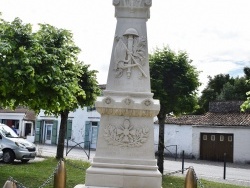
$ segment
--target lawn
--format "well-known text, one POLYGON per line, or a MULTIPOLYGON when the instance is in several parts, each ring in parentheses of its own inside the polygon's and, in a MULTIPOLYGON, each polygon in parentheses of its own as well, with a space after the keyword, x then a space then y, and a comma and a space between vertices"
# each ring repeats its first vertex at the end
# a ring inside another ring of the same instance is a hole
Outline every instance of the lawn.
MULTIPOLYGON (((11 177, 18 182, 22 183, 24 187, 33 188, 37 188, 50 178, 51 180, 46 188, 52 188, 54 179, 53 173, 57 166, 58 162, 55 158, 48 158, 47 159, 39 162, 30 162, 26 164, 22 164, 21 162, 16 162, 13 164, 5 164, 0 161, 0 187, 2 187, 9 177, 11 177)), ((77 160, 66 160, 65 164, 67 173, 67 188, 73 188, 75 185, 84 183, 85 177, 85 169, 89 168, 89 163, 77 160)))
MULTIPOLYGON (((15 164, 5 164, 0 161, 0 187, 2 187, 7 180, 11 177, 21 185, 24 187, 33 188, 37 188, 42 185, 48 180, 49 183, 43 187, 49 188, 53 188, 53 179, 54 181, 53 173, 57 166, 58 162, 55 158, 48 158, 44 160, 39 162, 32 162, 25 164, 18 162, 13 163, 15 164)), ((65 164, 67 171, 67 188, 72 188, 78 184, 83 184, 85 179, 85 169, 89 168, 89 163, 77 160, 65 160, 65 164)), ((184 188, 184 178, 173 176, 168 176, 163 178, 163 183, 162 188, 184 188)), ((202 180, 201 181, 205 188, 244 188, 242 187, 233 185, 229 185, 202 180)))

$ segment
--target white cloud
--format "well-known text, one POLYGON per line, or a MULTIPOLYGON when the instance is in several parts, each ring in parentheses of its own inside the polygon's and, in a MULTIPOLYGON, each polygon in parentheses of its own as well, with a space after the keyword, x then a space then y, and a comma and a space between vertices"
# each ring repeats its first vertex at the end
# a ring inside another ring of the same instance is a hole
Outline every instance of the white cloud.
MULTIPOLYGON (((200 80, 203 83, 202 90, 207 82, 207 75, 211 76, 222 73, 231 73, 241 69, 245 66, 250 66, 250 21, 249 0, 167 0, 153 0, 153 4, 151 8, 151 17, 148 21, 148 35, 149 51, 152 52, 154 48, 158 47, 160 48, 164 45, 169 45, 174 51, 184 50, 188 53, 194 64, 201 73, 200 80)), ((48 23, 52 25, 70 30, 74 33, 74 37, 77 44, 82 50, 80 57, 84 62, 91 65, 92 69, 98 70, 98 81, 102 84, 106 84, 116 24, 116 19, 114 16, 114 8, 111 1, 97 0, 59 0, 21 0, 0 0, 0 10, 3 14, 3 19, 12 20, 16 17, 20 17, 24 22, 33 24, 40 23, 48 23)))

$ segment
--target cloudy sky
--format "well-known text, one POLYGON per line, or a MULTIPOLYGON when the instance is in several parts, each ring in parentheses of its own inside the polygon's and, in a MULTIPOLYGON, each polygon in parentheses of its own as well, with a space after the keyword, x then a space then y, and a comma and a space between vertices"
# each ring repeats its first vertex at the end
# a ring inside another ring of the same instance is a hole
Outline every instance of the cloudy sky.
MULTIPOLYGON (((228 73, 232 76, 239 76, 243 75, 242 67, 250 66, 250 0, 153 0, 153 4, 151 8, 151 18, 147 21, 149 52, 152 53, 157 47, 161 48, 166 45, 176 52, 182 50, 187 52, 194 65, 200 73, 200 80, 203 84, 200 89, 201 91, 206 85, 208 75, 212 76, 220 73, 224 74, 228 73)), ((11 21, 16 17, 21 18, 24 23, 31 23, 36 28, 38 23, 47 23, 60 28, 71 30, 74 35, 74 39, 76 43, 82 50, 79 58, 87 64, 91 64, 91 68, 99 71, 98 75, 98 80, 101 85, 106 83, 112 48, 116 22, 112 0, 8 0, 0 0, 0 11, 5 20, 11 21)))

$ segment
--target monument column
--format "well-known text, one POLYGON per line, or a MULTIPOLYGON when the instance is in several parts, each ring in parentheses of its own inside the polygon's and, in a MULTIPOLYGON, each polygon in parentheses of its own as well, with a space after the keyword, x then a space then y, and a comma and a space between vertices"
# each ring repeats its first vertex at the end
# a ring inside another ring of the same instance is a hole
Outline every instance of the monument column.
POLYGON ((114 40, 106 89, 103 96, 98 98, 96 104, 97 111, 101 114, 100 127, 98 137, 96 153, 91 166, 86 172, 85 187, 103 187, 144 188, 160 188, 162 176, 158 169, 154 153, 154 123, 153 119, 158 113, 160 108, 159 101, 153 99, 153 93, 151 93, 148 54, 147 34, 146 23, 150 15, 149 11, 152 1, 150 0, 112 0, 115 7, 115 16, 117 19, 117 23, 114 40))

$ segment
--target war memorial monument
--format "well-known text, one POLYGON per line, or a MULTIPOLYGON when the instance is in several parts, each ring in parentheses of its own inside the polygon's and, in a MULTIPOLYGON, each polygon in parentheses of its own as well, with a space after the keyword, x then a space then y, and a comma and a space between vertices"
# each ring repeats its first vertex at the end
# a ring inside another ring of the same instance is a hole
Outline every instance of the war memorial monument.
POLYGON ((154 153, 154 136, 153 119, 158 113, 160 109, 159 101, 153 99, 153 93, 151 93, 150 78, 148 56, 148 44, 146 23, 150 16, 150 8, 152 4, 152 0, 112 0, 115 7, 115 15, 117 22, 114 38, 106 89, 101 97, 97 97, 96 108, 101 115, 100 126, 97 143, 96 154, 90 168, 87 169, 86 174, 85 185, 78 185, 74 188, 99 188, 103 187, 116 188, 161 188, 162 176, 158 169, 154 153))

